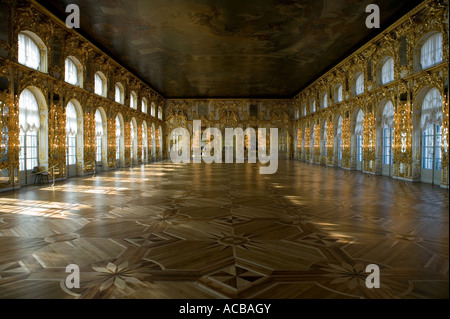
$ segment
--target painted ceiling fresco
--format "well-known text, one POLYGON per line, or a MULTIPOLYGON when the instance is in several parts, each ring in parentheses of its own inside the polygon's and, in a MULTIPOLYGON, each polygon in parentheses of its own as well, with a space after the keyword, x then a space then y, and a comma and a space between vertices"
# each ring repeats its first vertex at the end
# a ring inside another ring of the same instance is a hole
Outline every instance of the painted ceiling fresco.
POLYGON ((62 0, 37 1, 65 21, 65 6, 72 3, 78 4, 81 12, 81 26, 80 33, 130 70, 167 98, 217 97, 290 98, 356 49, 411 9, 421 1, 401 0, 316 0, 306 1, 284 0, 62 0), (367 29, 364 24, 367 16, 365 9, 369 3, 376 3, 380 8, 381 29, 367 29))

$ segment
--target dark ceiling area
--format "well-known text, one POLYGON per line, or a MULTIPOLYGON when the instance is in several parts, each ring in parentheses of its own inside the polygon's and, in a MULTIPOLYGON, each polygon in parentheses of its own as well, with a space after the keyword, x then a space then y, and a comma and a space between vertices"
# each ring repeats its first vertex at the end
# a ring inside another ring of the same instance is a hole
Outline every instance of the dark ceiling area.
POLYGON ((414 0, 315 0, 305 1, 283 0, 60 0, 37 1, 65 22, 65 7, 73 3, 80 7, 81 17, 81 28, 76 30, 82 35, 167 98, 290 98, 421 2, 414 0), (366 29, 365 21, 368 14, 364 10, 369 3, 376 3, 380 9, 381 29, 366 29))

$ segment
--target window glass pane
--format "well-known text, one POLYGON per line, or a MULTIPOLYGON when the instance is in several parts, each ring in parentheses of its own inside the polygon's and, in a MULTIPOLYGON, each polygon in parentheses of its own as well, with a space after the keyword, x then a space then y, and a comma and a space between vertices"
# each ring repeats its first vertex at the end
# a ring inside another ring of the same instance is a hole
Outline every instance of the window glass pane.
POLYGON ((99 74, 95 74, 94 85, 95 83, 94 93, 95 93, 102 96, 104 95, 103 89, 104 85, 103 80, 100 76, 99 74))
POLYGON ((137 109, 137 99, 135 94, 133 92, 130 96, 130 107, 134 109, 137 109))
POLYGON ((427 93, 424 98, 422 105, 421 114, 421 130, 425 130, 429 124, 437 124, 442 123, 442 99, 439 90, 436 88, 431 88, 427 93))
POLYGON ((19 46, 18 59, 19 63, 27 66, 36 70, 40 70, 40 51, 36 43, 28 36, 20 32, 18 42, 19 46))
POLYGON ((363 160, 362 151, 362 137, 361 135, 357 135, 357 161, 360 162, 363 160))
POLYGON ((338 102, 341 102, 343 99, 343 92, 342 85, 339 85, 337 94, 337 98, 338 102))
POLYGON ((433 146, 434 138, 433 125, 428 125, 427 129, 423 132, 423 146, 422 155, 423 163, 422 167, 425 169, 433 169, 433 146))
POLYGON ((95 124, 96 135, 99 136, 103 135, 103 120, 101 114, 99 110, 97 110, 95 114, 95 120, 96 126, 95 124))
POLYGON ((122 103, 122 92, 121 88, 117 85, 115 87, 115 102, 120 103, 122 103))
POLYGON ((442 61, 443 54, 442 41, 442 33, 437 33, 429 38, 425 41, 421 48, 421 52, 420 61, 422 68, 426 68, 436 64, 442 61))
POLYGON ((101 162, 102 160, 102 138, 101 136, 97 136, 96 139, 96 160, 97 162, 101 162))
POLYGON ((362 94, 364 91, 364 79, 363 74, 360 74, 356 80, 356 95, 362 94))
POLYGON ((36 131, 39 129, 40 125, 39 107, 35 95, 28 89, 24 89, 21 94, 19 101, 19 124, 20 130, 24 132, 31 131, 36 131))
POLYGON ((77 85, 78 81, 78 70, 75 64, 72 60, 68 58, 68 59, 65 60, 65 81, 73 85, 77 85))
POLYGON ((339 138, 337 142, 338 152, 338 159, 340 160, 342 159, 342 155, 341 142, 341 138, 339 138))
POLYGON ((394 65, 393 60, 394 59, 390 58, 383 64, 381 75, 382 84, 385 84, 393 81, 394 79, 394 65))

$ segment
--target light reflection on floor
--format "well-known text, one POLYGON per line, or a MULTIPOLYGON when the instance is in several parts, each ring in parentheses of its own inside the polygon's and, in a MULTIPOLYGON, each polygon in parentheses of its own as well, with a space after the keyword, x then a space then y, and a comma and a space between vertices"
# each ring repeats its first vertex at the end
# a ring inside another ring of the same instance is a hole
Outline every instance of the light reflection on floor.
POLYGON ((448 191, 425 184, 408 184, 387 178, 296 162, 280 161, 278 172, 273 175, 259 175, 258 164, 199 164, 195 165, 160 163, 101 173, 94 177, 76 178, 50 185, 26 187, 18 191, 2 193, 0 197, 0 298, 170 298, 280 298, 284 299, 297 298, 448 298, 448 268, 448 191), (353 285, 352 276, 368 263, 379 264, 382 275, 382 288, 376 291, 353 285), (70 262, 79 265, 83 275, 80 290, 61 289, 60 281, 66 276, 64 269, 70 262), (123 266, 124 286, 108 285, 110 278, 101 270, 123 266))

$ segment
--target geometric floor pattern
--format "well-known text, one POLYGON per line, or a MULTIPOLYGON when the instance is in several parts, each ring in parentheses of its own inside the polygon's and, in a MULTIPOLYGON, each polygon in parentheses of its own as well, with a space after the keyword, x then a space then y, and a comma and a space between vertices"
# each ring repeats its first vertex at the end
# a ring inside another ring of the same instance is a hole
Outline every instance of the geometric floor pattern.
POLYGON ((449 298, 449 191, 439 187, 422 183, 413 183, 294 161, 279 161, 278 173, 271 175, 259 175, 259 164, 176 164, 165 162, 102 173, 94 177, 73 178, 51 185, 29 186, 16 191, 0 193, 0 298, 111 298, 202 299, 217 298, 300 299, 369 298, 379 299, 410 298, 421 299, 449 298), (74 263, 80 268, 80 287, 70 289, 65 286, 66 267, 74 263), (380 289, 370 289, 365 286, 368 264, 377 264, 380 270, 380 289))

